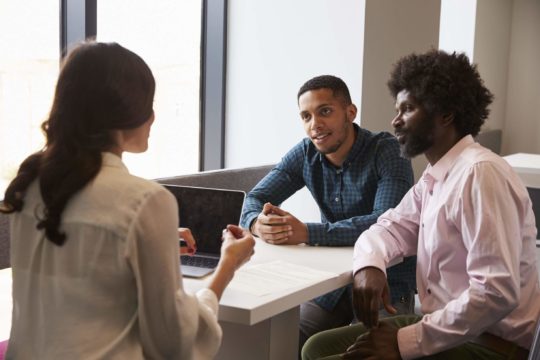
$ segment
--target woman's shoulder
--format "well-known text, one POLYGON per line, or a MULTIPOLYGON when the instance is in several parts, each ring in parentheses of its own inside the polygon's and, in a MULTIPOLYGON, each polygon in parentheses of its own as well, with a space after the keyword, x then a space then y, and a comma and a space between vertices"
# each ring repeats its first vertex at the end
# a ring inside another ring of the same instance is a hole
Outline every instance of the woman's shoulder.
POLYGON ((116 197, 120 196, 124 201, 135 200, 162 193, 169 193, 162 185, 154 181, 133 175, 126 171, 111 171, 110 169, 104 168, 98 175, 90 189, 93 187, 103 195, 107 194, 111 197, 116 197))

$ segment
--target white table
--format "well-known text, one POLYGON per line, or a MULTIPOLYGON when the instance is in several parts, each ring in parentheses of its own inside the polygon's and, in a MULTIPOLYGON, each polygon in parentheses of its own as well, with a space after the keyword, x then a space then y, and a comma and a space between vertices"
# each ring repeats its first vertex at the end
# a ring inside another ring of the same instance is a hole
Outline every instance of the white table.
POLYGON ((540 188, 540 154, 517 153, 510 155, 503 157, 512 167, 520 177, 524 183, 527 187, 540 188))
MULTIPOLYGON (((220 302, 219 319, 224 333, 222 346, 216 359, 277 359, 284 360, 297 358, 298 344, 299 304, 348 284, 352 281, 351 275, 353 247, 280 246, 267 244, 257 239, 255 254, 247 265, 264 263, 278 260, 336 274, 334 278, 318 281, 306 286, 296 287, 264 296, 256 296, 230 288, 226 289, 220 302)), ((195 291, 206 285, 209 279, 202 280, 184 279, 185 287, 190 291, 195 291)))
MULTIPOLYGON (((261 296, 257 296, 230 288, 226 289, 220 302, 219 317, 223 332, 223 343, 216 359, 277 359, 281 360, 296 359, 298 347, 299 304, 345 285, 351 282, 352 256, 353 251, 352 247, 276 246, 257 240, 255 254, 247 264, 259 264, 278 260, 336 274, 334 278, 314 282, 306 286, 297 286, 277 293, 261 296)), ((8 338, 11 320, 11 269, 2 269, 0 275, 0 341, 8 338)), ((185 288, 193 293, 206 285, 210 277, 200 280, 184 279, 185 288)))

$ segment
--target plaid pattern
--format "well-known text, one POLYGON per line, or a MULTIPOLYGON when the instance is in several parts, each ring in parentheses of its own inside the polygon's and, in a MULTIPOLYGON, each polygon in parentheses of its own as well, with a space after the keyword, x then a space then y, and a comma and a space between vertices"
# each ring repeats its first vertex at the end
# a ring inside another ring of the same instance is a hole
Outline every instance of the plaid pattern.
MULTIPOLYGON (((240 223, 242 227, 248 228, 261 211, 264 203, 280 204, 300 189, 306 186, 318 204, 321 214, 321 223, 307 223, 309 235, 308 244, 318 246, 353 246, 360 234, 371 226, 383 212, 399 203, 403 196, 413 186, 413 175, 410 162, 399 155, 399 145, 394 137, 386 132, 372 133, 354 124, 357 138, 342 167, 337 169, 317 150, 308 137, 304 139, 287 153, 271 172, 258 183, 246 198, 240 223)), ((393 302, 403 296, 409 296, 411 290, 415 288, 415 259, 392 267, 388 272, 393 302)), ((317 304, 331 311, 346 288, 342 288, 317 299, 317 304)))

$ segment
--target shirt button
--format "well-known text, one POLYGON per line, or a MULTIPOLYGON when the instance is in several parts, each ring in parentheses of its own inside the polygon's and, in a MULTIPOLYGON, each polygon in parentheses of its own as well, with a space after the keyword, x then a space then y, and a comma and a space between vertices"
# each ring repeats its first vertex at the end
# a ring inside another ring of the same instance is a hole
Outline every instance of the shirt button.
POLYGON ((335 199, 335 202, 339 202, 339 198, 337 196, 335 199))
POLYGON ((433 190, 430 190, 429 193, 431 195, 433 195, 433 190))
POLYGON ((428 294, 431 294, 431 289, 428 288, 427 291, 428 294))
POLYGON ((424 223, 421 224, 422 228, 424 228, 424 223))

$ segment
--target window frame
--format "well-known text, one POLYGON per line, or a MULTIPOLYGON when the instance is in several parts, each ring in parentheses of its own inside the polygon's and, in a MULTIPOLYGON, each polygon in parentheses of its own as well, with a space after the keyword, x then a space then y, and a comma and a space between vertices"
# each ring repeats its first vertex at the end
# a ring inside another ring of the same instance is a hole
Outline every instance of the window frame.
POLYGON ((201 102, 200 117, 200 149, 199 170, 203 171, 224 168, 225 151, 226 77, 227 33, 227 18, 228 0, 203 0, 201 42, 201 82, 200 86, 201 92, 200 96, 201 102))
MULTIPOLYGON (((202 0, 201 18, 200 107, 199 125, 200 129, 199 154, 199 171, 211 170, 224 168, 225 150, 225 120, 226 86, 227 18, 228 0, 202 0)), ((97 32, 97 0, 60 0, 60 54, 62 60, 69 49, 75 44, 86 39, 95 39, 97 32)))

